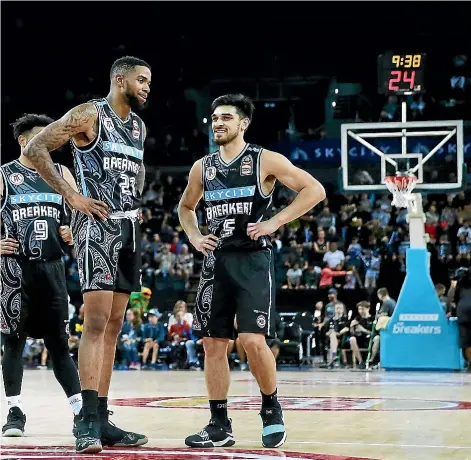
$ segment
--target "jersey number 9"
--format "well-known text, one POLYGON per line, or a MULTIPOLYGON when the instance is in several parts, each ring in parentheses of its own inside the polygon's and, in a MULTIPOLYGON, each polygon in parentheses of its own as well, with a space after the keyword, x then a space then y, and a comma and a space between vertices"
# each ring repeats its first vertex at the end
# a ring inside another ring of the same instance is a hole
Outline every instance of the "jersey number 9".
POLYGON ((35 239, 38 241, 47 240, 48 236, 48 224, 46 220, 37 220, 35 221, 34 222, 34 227, 35 239))

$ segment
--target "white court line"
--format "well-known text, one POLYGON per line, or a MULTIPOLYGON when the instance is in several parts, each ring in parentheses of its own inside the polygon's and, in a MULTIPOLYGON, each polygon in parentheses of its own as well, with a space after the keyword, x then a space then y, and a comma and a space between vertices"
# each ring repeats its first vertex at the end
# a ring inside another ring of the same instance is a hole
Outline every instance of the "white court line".
MULTIPOLYGON (((344 442, 305 441, 287 441, 287 444, 292 445, 300 444, 309 445, 347 446, 364 446, 381 447, 420 448, 447 449, 456 449, 471 450, 471 446, 439 445, 413 444, 383 443, 344 442)), ((160 451, 139 449, 137 450, 114 450, 108 452, 117 453, 157 453, 160 451)), ((6 444, 0 447, 4 450, 9 450, 17 452, 35 452, 31 449, 17 448, 9 448, 6 444)), ((156 442, 182 442, 182 439, 158 438, 150 438, 151 441, 156 442)), ((238 449, 237 443, 260 444, 260 440, 243 440, 237 439, 234 449, 238 449)), ((167 448, 169 453, 181 453, 181 451, 173 451, 176 447, 159 447, 161 453, 163 448, 167 453, 167 448)), ((44 452, 53 452, 49 446, 33 446, 37 448, 44 448, 44 452)), ((56 448, 61 448, 69 452, 70 446, 56 446, 56 448)), ((95 454, 93 458, 97 458, 100 454, 95 454)), ((187 447, 183 447, 180 449, 187 449, 187 447)), ((184 453, 192 454, 192 452, 186 452, 184 453)), ((288 452, 291 449, 287 448, 288 452)))

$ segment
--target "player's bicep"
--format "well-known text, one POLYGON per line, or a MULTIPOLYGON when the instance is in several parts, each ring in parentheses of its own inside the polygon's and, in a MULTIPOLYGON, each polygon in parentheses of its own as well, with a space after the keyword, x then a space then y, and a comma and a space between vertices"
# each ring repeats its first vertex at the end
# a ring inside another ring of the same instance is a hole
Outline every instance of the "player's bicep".
MULTIPOLYGON (((89 132, 93 127, 97 119, 98 115, 96 108, 92 103, 86 103, 75 107, 58 120, 47 126, 30 141, 30 145, 40 145, 44 147, 50 152, 62 146, 76 135, 89 132)), ((29 150, 27 145, 26 150, 29 150)))
POLYGON ((262 156, 262 168, 265 172, 267 176, 272 175, 285 186, 298 193, 306 187, 313 187, 317 189, 323 189, 322 185, 310 174, 294 165, 285 157, 279 153, 268 151, 263 151, 262 156))
POLYGON ((199 202, 203 195, 202 172, 202 163, 200 159, 193 166, 190 171, 188 183, 183 193, 180 203, 180 205, 195 210, 199 202))

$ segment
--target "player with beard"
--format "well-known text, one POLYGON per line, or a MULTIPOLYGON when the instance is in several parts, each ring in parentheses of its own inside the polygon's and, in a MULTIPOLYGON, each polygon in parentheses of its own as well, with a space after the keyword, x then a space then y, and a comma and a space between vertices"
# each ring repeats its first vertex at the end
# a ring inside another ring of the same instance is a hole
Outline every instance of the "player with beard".
POLYGON ((85 307, 83 330, 79 350, 79 367, 83 404, 83 418, 75 424, 76 452, 93 453, 101 451, 104 445, 125 447, 145 444, 148 440, 145 436, 121 430, 108 421, 107 399, 114 361, 117 339, 130 293, 140 289, 140 249, 139 206, 144 184, 145 173, 143 161, 143 151, 146 132, 144 123, 133 111, 143 106, 150 91, 151 69, 145 61, 127 56, 114 61, 110 72, 111 86, 108 96, 75 107, 32 139, 23 152, 37 171, 52 188, 65 197, 68 204, 75 210, 72 222, 78 266, 85 307), (49 153, 71 140, 79 194, 58 174, 49 153))
POLYGON ((227 398, 230 381, 230 374, 227 357, 228 341, 233 338, 235 314, 237 315, 238 337, 247 355, 251 370, 261 390, 262 400, 261 416, 263 425, 262 446, 274 448, 281 446, 286 440, 283 413, 277 398, 276 367, 274 356, 266 344, 265 336, 274 337, 275 305, 274 301, 275 287, 270 235, 280 227, 303 215, 325 198, 325 191, 321 184, 306 172, 296 167, 282 155, 245 142, 244 135, 250 124, 254 107, 250 99, 243 94, 221 96, 212 103, 212 126, 215 143, 220 146, 219 150, 200 159, 192 167, 188 183, 178 207, 180 223, 194 247, 205 254, 197 296, 193 331, 202 334, 205 353, 205 372, 211 415, 210 423, 201 431, 186 438, 185 443, 191 447, 226 447, 234 444, 231 422, 227 415, 227 398), (273 217, 267 219, 276 180, 299 194, 293 202, 273 217), (203 196, 209 235, 203 236, 199 229, 195 209, 203 196))

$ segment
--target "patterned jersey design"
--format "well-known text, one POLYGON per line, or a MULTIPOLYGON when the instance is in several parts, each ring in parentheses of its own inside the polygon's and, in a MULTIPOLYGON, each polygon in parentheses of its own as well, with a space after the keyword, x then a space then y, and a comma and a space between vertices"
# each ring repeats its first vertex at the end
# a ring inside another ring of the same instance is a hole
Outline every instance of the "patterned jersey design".
POLYGON ((219 151, 211 153, 203 158, 203 200, 208 231, 219 238, 218 249, 234 248, 251 250, 271 247, 270 239, 264 236, 255 241, 251 240, 247 235, 247 225, 251 222, 261 222, 266 215, 272 200, 272 194, 265 195, 261 189, 260 176, 260 158, 263 149, 259 146, 247 143, 241 153, 228 164, 223 161, 219 151))
POLYGON ((88 146, 82 148, 77 146, 72 141, 75 168, 79 190, 85 195, 104 202, 109 205, 111 212, 136 210, 139 205, 139 194, 136 184, 136 177, 143 161, 144 137, 144 125, 140 117, 132 112, 124 122, 114 111, 107 100, 104 98, 91 101, 96 107, 98 114, 98 129, 97 138, 88 146))
POLYGON ((1 333, 6 334, 10 334, 15 333, 18 328, 20 322, 21 304, 21 295, 22 271, 17 259, 13 257, 8 257, 2 256, 0 259, 0 274, 1 278, 0 287, 0 325, 1 333))
MULTIPOLYGON (((2 238, 10 237, 16 239, 20 244, 19 254, 30 259, 39 259, 52 260, 60 258, 64 253, 64 244, 59 234, 59 228, 64 222, 67 216, 67 209, 63 197, 55 192, 41 177, 35 170, 26 167, 16 160, 0 167, 4 189, 1 212, 2 224, 2 238)), ((62 175, 61 166, 56 164, 57 168, 62 175)))

